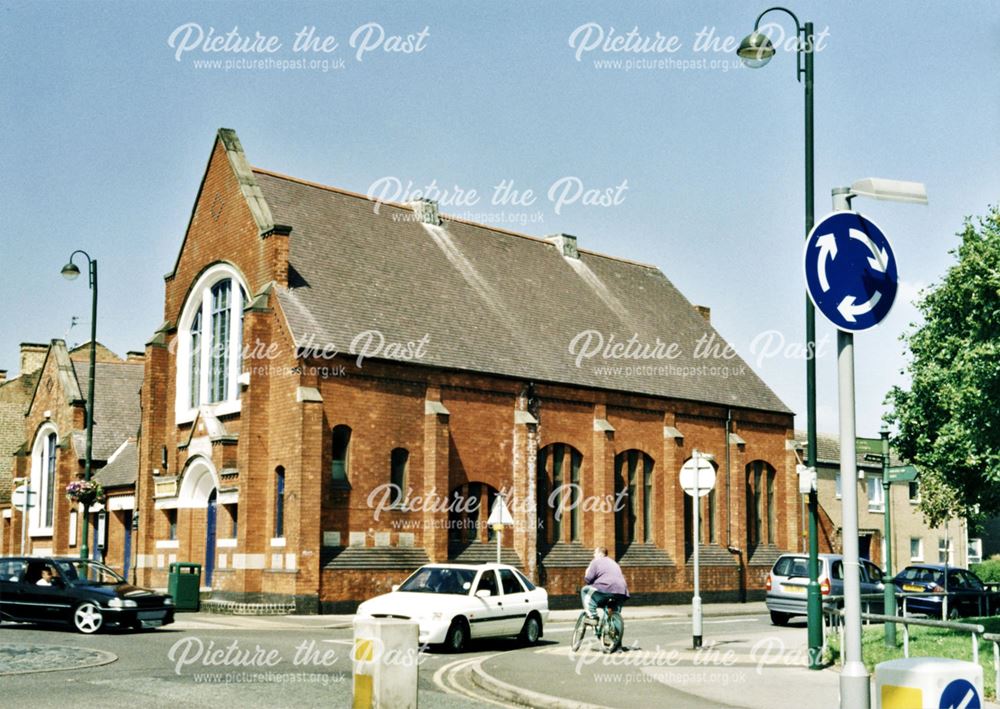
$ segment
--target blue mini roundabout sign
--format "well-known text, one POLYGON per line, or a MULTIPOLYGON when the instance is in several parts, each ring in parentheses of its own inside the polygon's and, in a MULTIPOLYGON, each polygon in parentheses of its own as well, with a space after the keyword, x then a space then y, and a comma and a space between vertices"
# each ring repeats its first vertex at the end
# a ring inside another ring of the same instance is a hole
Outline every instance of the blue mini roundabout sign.
POLYGON ((853 211, 838 211, 827 216, 815 225, 807 238, 804 253, 804 269, 808 294, 819 311, 839 329, 851 332, 865 331, 880 323, 888 314, 894 302, 898 288, 898 276, 895 256, 886 235, 872 221, 853 211))

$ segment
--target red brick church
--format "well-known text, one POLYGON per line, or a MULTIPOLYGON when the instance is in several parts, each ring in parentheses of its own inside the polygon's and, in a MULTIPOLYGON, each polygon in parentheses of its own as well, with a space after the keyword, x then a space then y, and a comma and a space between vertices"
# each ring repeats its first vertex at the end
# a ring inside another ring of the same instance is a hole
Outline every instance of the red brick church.
POLYGON ((678 470, 695 448, 714 457, 718 484, 702 503, 703 582, 709 601, 761 593, 764 574, 778 551, 798 546, 800 525, 791 412, 739 357, 696 356, 700 342, 726 346, 707 319, 654 267, 587 251, 568 234, 542 239, 450 218, 429 201, 395 205, 250 166, 235 132, 223 128, 217 135, 176 262, 165 280, 164 321, 146 347, 138 463, 139 530, 135 557, 140 583, 164 587, 170 561, 198 561, 215 601, 293 605, 299 612, 342 611, 398 582, 425 561, 492 559, 496 534, 484 521, 501 494, 516 522, 501 532, 503 556, 547 587, 555 605, 575 594, 595 544, 615 550, 637 602, 681 600, 691 587, 691 504, 678 485, 678 470))

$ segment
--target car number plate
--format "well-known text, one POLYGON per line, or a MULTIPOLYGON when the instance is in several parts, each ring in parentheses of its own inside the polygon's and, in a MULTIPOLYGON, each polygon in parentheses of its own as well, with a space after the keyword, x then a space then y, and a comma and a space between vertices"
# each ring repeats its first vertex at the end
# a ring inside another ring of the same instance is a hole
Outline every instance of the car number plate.
POLYGON ((142 620, 141 624, 143 628, 151 628, 160 627, 163 625, 163 621, 160 619, 156 619, 154 620, 142 620))
POLYGON ((782 584, 781 587, 783 591, 793 593, 805 593, 807 589, 805 586, 798 585, 782 584))
POLYGON ((902 588, 904 591, 913 592, 920 592, 924 591, 923 587, 909 584, 904 584, 902 588))

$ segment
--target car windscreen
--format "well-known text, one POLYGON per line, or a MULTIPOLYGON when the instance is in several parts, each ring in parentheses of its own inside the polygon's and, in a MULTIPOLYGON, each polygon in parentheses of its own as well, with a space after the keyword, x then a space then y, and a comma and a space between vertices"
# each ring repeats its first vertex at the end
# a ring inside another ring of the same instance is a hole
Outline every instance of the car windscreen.
POLYGON ((397 590, 401 592, 433 593, 467 595, 476 574, 475 570, 435 567, 423 567, 410 576, 397 590))
POLYGON ((114 585, 125 583, 124 579, 111 569, 99 563, 87 560, 60 560, 56 562, 60 573, 67 581, 77 585, 114 585))
POLYGON ((911 581, 920 583, 935 584, 942 585, 943 573, 939 570, 930 569, 918 567, 908 567, 901 572, 899 576, 903 581, 911 581))

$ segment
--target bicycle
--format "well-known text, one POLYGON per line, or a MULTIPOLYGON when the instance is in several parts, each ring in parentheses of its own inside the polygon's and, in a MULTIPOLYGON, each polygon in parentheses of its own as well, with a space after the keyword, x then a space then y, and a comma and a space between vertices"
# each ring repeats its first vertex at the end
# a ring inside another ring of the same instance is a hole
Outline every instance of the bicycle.
POLYGON ((582 645, 588 626, 592 627, 604 653, 613 653, 621 648, 624 632, 624 622, 620 613, 621 605, 619 601, 610 600, 604 607, 598 609, 598 618, 590 618, 585 611, 581 612, 576 622, 572 638, 571 645, 573 652, 577 652, 582 645))

